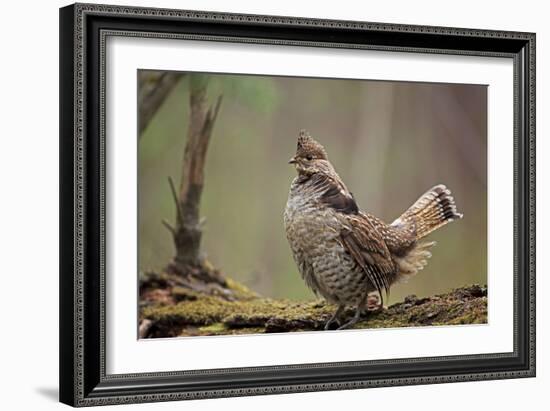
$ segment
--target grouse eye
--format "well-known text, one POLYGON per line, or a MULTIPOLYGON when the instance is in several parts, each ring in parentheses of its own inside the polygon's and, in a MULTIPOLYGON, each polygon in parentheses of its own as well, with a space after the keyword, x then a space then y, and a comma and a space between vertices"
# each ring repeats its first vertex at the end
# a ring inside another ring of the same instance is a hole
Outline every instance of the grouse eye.
POLYGON ((309 161, 310 161, 314 158, 310 155, 309 155, 305 157, 307 158, 306 159, 309 161))

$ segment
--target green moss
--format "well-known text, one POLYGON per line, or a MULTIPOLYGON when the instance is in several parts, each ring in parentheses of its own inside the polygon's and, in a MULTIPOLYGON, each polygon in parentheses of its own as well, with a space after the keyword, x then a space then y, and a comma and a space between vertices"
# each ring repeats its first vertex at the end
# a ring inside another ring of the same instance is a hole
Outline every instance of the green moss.
POLYGON ((199 329, 201 333, 212 334, 220 334, 228 330, 224 323, 215 323, 208 326, 204 326, 199 328, 199 329))
POLYGON ((221 321, 233 328, 263 325, 271 318, 277 318, 283 320, 316 320, 328 316, 334 309, 333 307, 315 302, 293 302, 285 300, 275 300, 259 298, 243 301, 229 301, 210 296, 201 296, 194 300, 183 301, 174 305, 163 306, 159 305, 146 307, 142 311, 142 317, 157 321, 164 321, 176 324, 209 325, 221 321))
POLYGON ((259 298, 259 295, 248 288, 242 284, 237 282, 230 278, 226 278, 227 287, 232 290, 238 300, 247 300, 252 299, 259 298))
MULTIPOLYGON (((179 303, 171 305, 152 305, 142 308, 140 317, 150 319, 155 323, 153 337, 179 335, 218 335, 322 330, 326 322, 336 308, 321 301, 310 301, 298 302, 286 300, 276 300, 258 297, 244 286, 228 281, 230 288, 242 296, 243 300, 231 301, 215 296, 202 294, 186 290, 175 289, 174 299, 179 303)), ((478 285, 458 289, 447 294, 419 299, 414 296, 407 297, 404 302, 396 304, 380 312, 367 314, 364 320, 356 324, 354 328, 391 328, 436 325, 479 324, 487 322, 487 304, 486 289, 481 289, 478 285)), ((353 309, 347 309, 345 315, 349 317, 353 315, 353 309)))
POLYGON ((193 301, 197 300, 200 296, 200 294, 195 291, 189 289, 184 287, 176 286, 171 289, 171 293, 173 297, 176 302, 186 301, 193 301))

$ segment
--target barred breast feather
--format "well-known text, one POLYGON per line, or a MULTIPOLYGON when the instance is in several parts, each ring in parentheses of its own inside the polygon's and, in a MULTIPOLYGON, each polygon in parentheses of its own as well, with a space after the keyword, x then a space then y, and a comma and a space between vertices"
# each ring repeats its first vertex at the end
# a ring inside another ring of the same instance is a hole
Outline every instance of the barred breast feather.
POLYGON ((395 273, 396 267, 382 235, 366 214, 361 213, 352 195, 342 183, 325 175, 320 174, 304 179, 296 178, 292 185, 285 213, 285 226, 288 240, 298 267, 308 286, 329 300, 341 304, 345 300, 357 302, 364 296, 367 290, 380 292, 388 291, 395 273))

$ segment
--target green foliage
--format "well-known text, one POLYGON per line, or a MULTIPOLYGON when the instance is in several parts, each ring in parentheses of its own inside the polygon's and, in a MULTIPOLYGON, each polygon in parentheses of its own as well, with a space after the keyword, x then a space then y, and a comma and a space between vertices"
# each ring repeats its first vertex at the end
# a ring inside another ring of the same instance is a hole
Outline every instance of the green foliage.
POLYGON ((187 75, 189 83, 189 86, 191 90, 200 91, 207 88, 210 81, 210 76, 208 75, 203 74, 199 73, 194 73, 187 75))
POLYGON ((241 76, 211 76, 209 84, 209 95, 212 98, 222 93, 225 101, 231 101, 236 102, 253 111, 265 115, 273 112, 277 107, 280 102, 280 96, 275 85, 273 80, 267 77, 241 76))

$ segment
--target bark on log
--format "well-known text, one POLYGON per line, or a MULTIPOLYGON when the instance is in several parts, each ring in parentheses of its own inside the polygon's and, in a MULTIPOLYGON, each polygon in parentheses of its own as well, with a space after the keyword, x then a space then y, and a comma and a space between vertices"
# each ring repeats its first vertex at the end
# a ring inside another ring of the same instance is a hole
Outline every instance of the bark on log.
MULTIPOLYGON (((234 291, 230 299, 227 295, 204 294, 172 283, 169 293, 170 299, 159 300, 150 293, 159 292, 150 283, 142 282, 140 321, 150 321, 146 338, 181 336, 193 336, 287 332, 304 331, 320 331, 336 308, 322 301, 293 301, 262 298, 241 285, 228 279, 228 288, 234 291)), ((380 312, 368 312, 354 328, 389 328, 437 325, 478 324, 487 323, 487 288, 477 285, 472 285, 456 289, 448 293, 424 298, 409 295, 403 302, 395 304, 380 312)), ((350 308, 346 314, 351 317, 354 311, 350 308)))

